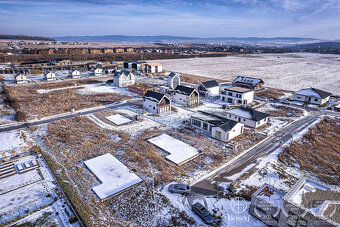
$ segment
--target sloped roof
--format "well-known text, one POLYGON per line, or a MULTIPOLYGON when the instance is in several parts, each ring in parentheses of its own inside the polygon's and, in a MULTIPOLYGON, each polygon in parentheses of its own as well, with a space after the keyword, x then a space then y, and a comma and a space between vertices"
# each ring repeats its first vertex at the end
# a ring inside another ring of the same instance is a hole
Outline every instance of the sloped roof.
POLYGON ((295 94, 300 95, 312 97, 321 98, 325 98, 331 95, 331 93, 317 89, 313 88, 309 88, 307 89, 303 89, 296 92, 295 93, 295 94))
POLYGON ((207 81, 200 83, 206 88, 210 88, 219 86, 219 85, 216 80, 209 80, 211 81, 207 81))
POLYGON ((146 63, 147 65, 152 66, 162 66, 162 64, 157 62, 152 62, 154 63, 146 63))
POLYGON ((114 77, 117 77, 118 78, 122 76, 122 75, 127 76, 132 72, 124 71, 118 71, 120 72, 115 72, 114 77))
POLYGON ((176 76, 180 77, 180 75, 182 74, 178 73, 171 72, 168 76, 168 78, 172 78, 176 76))
POLYGON ((256 121, 259 121, 265 118, 270 116, 271 115, 261 112, 255 110, 255 109, 247 107, 240 107, 238 108, 237 108, 227 111, 228 114, 231 114, 245 118, 256 121))
POLYGON ((243 83, 251 84, 253 86, 251 87, 255 87, 258 83, 262 82, 263 83, 265 83, 261 80, 263 79, 256 78, 246 77, 238 76, 232 83, 233 85, 238 82, 243 83))
POLYGON ((234 128, 235 126, 238 122, 237 122, 230 120, 228 121, 227 122, 223 124, 218 126, 220 128, 224 131, 227 132, 234 128))
POLYGON ((151 100, 160 102, 163 98, 164 97, 166 97, 165 94, 164 94, 157 92, 148 90, 144 96, 146 98, 151 99, 151 100))
POLYGON ((195 89, 190 87, 179 85, 177 87, 176 85, 175 91, 179 93, 187 95, 191 95, 194 90, 195 92, 195 89))

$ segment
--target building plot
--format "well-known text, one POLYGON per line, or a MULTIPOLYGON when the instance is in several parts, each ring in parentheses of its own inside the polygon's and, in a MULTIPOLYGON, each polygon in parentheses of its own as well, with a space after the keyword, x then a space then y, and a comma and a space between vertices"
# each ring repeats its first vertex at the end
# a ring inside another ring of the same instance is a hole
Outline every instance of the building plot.
POLYGON ((103 200, 111 196, 121 192, 134 185, 139 183, 143 180, 140 178, 130 170, 122 163, 111 154, 108 153, 103 155, 93 158, 84 162, 85 164, 90 170, 99 180, 101 184, 92 188, 93 190, 100 199, 103 200))
POLYGON ((163 134, 156 137, 149 139, 148 141, 156 146, 170 154, 165 157, 170 161, 171 161, 178 165, 182 164, 190 160, 199 155, 199 152, 193 147, 185 143, 166 134, 163 134))
POLYGON ((114 114, 114 115, 106 117, 106 119, 107 119, 117 125, 121 125, 126 124, 132 121, 132 120, 120 114, 114 114))

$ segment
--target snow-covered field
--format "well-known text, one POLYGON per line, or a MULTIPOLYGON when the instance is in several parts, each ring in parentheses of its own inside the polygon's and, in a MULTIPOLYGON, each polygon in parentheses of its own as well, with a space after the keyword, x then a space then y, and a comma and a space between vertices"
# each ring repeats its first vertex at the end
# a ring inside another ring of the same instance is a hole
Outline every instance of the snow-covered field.
POLYGON ((132 121, 132 120, 129 119, 119 114, 114 114, 114 115, 106 117, 106 119, 107 119, 117 125, 120 125, 128 123, 132 121))
POLYGON ((0 133, 0 158, 1 158, 21 153, 28 150, 29 146, 28 144, 31 140, 28 135, 29 135, 26 130, 12 130, 12 131, 0 133), (25 139, 24 137, 23 135, 25 135, 25 139))
POLYGON ((93 190, 97 195, 100 199, 104 199, 122 191, 142 181, 138 176, 129 170, 126 166, 113 156, 110 154, 105 154, 100 156, 93 158, 84 162, 86 166, 90 169, 101 182, 101 184, 93 187, 93 190))
POLYGON ((293 53, 291 54, 264 54, 246 55, 222 57, 206 58, 175 59, 163 60, 156 60, 163 64, 163 69, 169 71, 173 71, 208 77, 218 79, 222 79, 232 81, 238 76, 245 76, 262 78, 265 82, 265 86, 290 90, 296 90, 304 88, 313 87, 340 95, 340 55, 328 55, 308 53, 293 53))
POLYGON ((166 134, 163 134, 156 137, 149 139, 148 141, 153 144, 162 149, 170 154, 165 158, 177 164, 180 164, 191 158, 192 158, 199 154, 197 150, 193 147, 166 134))

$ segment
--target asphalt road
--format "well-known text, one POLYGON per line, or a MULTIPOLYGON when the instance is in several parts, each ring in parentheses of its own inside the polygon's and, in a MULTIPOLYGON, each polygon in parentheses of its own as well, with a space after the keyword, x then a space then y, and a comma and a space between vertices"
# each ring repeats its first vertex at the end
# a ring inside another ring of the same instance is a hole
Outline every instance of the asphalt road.
POLYGON ((231 163, 225 167, 221 169, 214 174, 205 178, 198 182, 192 185, 192 191, 198 193, 209 195, 216 194, 217 190, 216 182, 231 182, 233 181, 227 178, 240 172, 251 164, 258 164, 258 159, 264 157, 265 157, 274 151, 283 144, 291 139, 293 135, 300 132, 313 122, 319 118, 321 113, 312 112, 310 116, 296 121, 289 125, 281 129, 273 135, 267 138, 266 140, 254 147, 250 150, 237 158, 231 163))
POLYGON ((0 133, 9 131, 19 129, 25 128, 31 126, 35 126, 53 122, 56 121, 72 118, 78 116, 90 114, 95 113, 106 110, 107 109, 113 109, 121 107, 132 104, 137 104, 136 100, 131 102, 121 103, 119 103, 115 105, 108 106, 104 106, 86 111, 78 112, 71 112, 68 114, 60 116, 53 116, 47 119, 42 120, 38 120, 30 122, 27 122, 11 126, 8 126, 0 127, 0 133))

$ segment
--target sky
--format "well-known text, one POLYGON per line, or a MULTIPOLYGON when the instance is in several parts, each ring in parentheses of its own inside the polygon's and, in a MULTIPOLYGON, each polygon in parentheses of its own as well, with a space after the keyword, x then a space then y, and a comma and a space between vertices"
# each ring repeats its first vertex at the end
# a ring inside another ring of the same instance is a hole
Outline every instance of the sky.
POLYGON ((0 0, 0 34, 21 34, 54 37, 67 36, 92 35, 168 35, 198 37, 297 37, 316 38, 332 40, 340 38, 340 0, 199 0, 61 0, 0 0))

